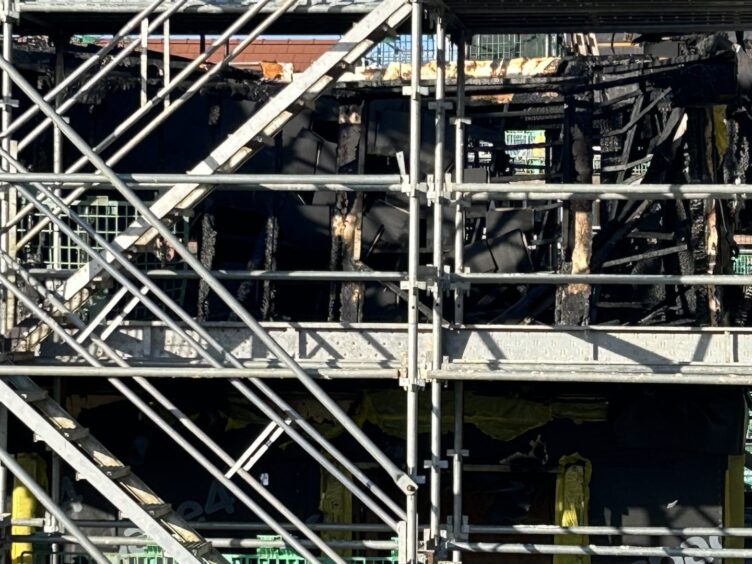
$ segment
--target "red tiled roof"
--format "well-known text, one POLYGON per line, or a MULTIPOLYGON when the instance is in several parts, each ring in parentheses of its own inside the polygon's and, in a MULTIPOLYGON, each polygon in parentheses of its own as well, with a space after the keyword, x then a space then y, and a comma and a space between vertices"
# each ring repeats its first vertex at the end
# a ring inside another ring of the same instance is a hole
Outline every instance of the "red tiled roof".
MULTIPOLYGON (((261 62, 292 63, 295 72, 300 72, 306 68, 336 41, 332 39, 259 39, 252 43, 234 59, 232 65, 241 68, 252 68, 261 62)), ((200 52, 200 40, 193 38, 177 38, 170 41, 170 50, 172 55, 190 59, 197 57, 200 52)), ((226 50, 230 51, 241 42, 237 39, 231 39, 228 47, 219 48, 209 59, 209 63, 218 63, 224 55, 226 50)), ((150 39, 148 45, 149 50, 162 53, 163 47, 163 39, 150 39)), ((207 38, 206 43, 207 48, 212 44, 212 40, 207 38)))

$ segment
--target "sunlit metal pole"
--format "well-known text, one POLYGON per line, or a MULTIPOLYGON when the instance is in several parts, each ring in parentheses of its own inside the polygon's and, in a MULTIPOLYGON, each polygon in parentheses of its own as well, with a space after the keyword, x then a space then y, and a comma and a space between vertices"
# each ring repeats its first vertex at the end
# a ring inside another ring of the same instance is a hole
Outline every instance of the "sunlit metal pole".
MULTIPOLYGON (((409 203, 408 287, 408 307, 407 404, 406 455, 407 474, 415 481, 418 465, 418 403, 419 385, 418 362, 418 308, 419 298, 418 277, 419 255, 420 211, 418 188, 420 177, 421 125, 421 109, 422 97, 420 89, 420 72, 422 61, 422 26, 423 10, 421 1, 413 0, 411 20, 411 75, 409 112, 410 116, 409 173, 410 192, 409 203)), ((417 502, 417 490, 407 493, 406 511, 407 515, 405 548, 405 559, 408 564, 417 564, 418 525, 417 502)))

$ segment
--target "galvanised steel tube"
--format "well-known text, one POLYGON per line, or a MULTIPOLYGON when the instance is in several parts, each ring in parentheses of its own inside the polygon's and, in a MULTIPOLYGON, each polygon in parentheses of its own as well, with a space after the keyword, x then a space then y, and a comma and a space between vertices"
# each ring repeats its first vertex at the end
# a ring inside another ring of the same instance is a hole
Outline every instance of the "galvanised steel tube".
MULTIPOLYGON (((156 414, 151 407, 129 389, 121 380, 113 378, 107 380, 143 413, 168 434, 172 440, 182 448, 216 479, 251 510, 270 526, 274 532, 280 535, 286 543, 298 550, 304 550, 300 554, 316 563, 321 564, 318 560, 300 544, 298 540, 282 527, 267 513, 238 487, 235 483, 228 479, 196 449, 156 414)), ((103 368, 100 362, 88 352, 86 348, 76 342, 54 318, 48 314, 18 288, 4 275, 0 275, 0 283, 15 295, 20 302, 36 317, 48 326, 76 352, 93 367, 103 368)), ((93 339, 101 348, 102 344, 109 349, 100 339, 93 339)), ((59 301, 53 298, 59 307, 59 301)), ((344 560, 339 563, 344 564, 344 560)), ((79 323, 84 326, 83 322, 79 323)))
MULTIPOLYGON (((244 522, 188 521, 188 525, 197 530, 255 531, 269 531, 268 526, 262 523, 244 522)), ((383 525, 364 523, 320 523, 316 524, 309 524, 308 527, 315 531, 337 531, 383 533, 392 533, 391 529, 383 525)), ((89 520, 83 519, 74 521, 79 527, 88 528, 125 528, 133 526, 132 522, 128 520, 89 520)), ((45 526, 44 519, 37 518, 33 519, 14 519, 10 524, 22 526, 30 526, 40 528, 45 526)), ((282 522, 282 527, 291 528, 292 524, 282 522)))
MULTIPOLYGON (((418 321, 419 291, 418 287, 420 214, 420 204, 418 196, 418 187, 420 180, 421 125, 422 101, 420 86, 422 59, 422 28, 423 8, 421 0, 411 0, 411 69, 410 97, 409 108, 409 180, 410 184, 409 207, 408 261, 407 346, 406 419, 406 472, 413 481, 417 478, 418 468, 418 321)), ((404 538, 400 539, 405 549, 405 560, 407 564, 417 564, 418 544, 418 522, 417 487, 406 492, 406 524, 404 538)))
MULTIPOLYGON (((456 43, 457 47, 456 109, 455 118, 455 137, 454 174, 455 184, 460 186, 464 183, 465 149, 465 54, 466 49, 464 31, 459 31, 456 43)), ((456 199, 454 221, 454 273, 463 273, 464 267, 465 215, 461 193, 455 193, 456 199)), ((464 321, 464 289, 458 288, 453 291, 454 305, 454 324, 461 325, 464 321)), ((458 560, 460 555, 457 553, 458 560)))
MULTIPOLYGON (((2 0, 5 17, 2 24, 2 51, 7 60, 11 60, 13 53, 13 24, 11 18, 6 16, 12 12, 13 5, 12 0, 2 0)), ((10 294, 0 291, 0 299, 3 307, 0 313, 0 334, 8 337, 14 324, 15 305, 10 294)), ((8 493, 8 472, 4 465, 0 464, 0 514, 8 513, 7 503, 9 498, 8 493)), ((0 191, 0 224, 5 225, 9 220, 10 210, 9 203, 11 189, 7 186, 1 186, 0 191)), ((8 411, 6 405, 0 405, 0 447, 6 448, 8 443, 8 411)), ((0 94, 4 102, 9 102, 12 94, 12 81, 7 73, 3 73, 0 86, 0 94)), ((10 126, 12 115, 10 103, 4 103, 0 111, 0 126, 4 131, 10 126)), ((8 232, 0 230, 0 249, 4 251, 10 251, 12 246, 11 238, 8 232)), ((6 150, 10 149, 11 140, 3 137, 0 141, 0 146, 6 150)), ((6 162, 2 160, 0 168, 4 170, 6 162)), ((0 273, 5 271, 0 265, 0 273)))
POLYGON ((238 317, 242 321, 248 326, 273 355, 277 357, 293 371, 307 389, 319 400, 340 423, 388 473, 401 489, 406 493, 414 492, 417 487, 411 477, 396 466, 360 428, 351 420, 340 406, 325 393, 321 387, 300 368, 295 361, 263 328, 245 309, 237 300, 210 272, 154 214, 114 173, 69 124, 56 112, 6 59, 0 57, 0 68, 5 71, 32 102, 39 105, 43 113, 52 119, 65 135, 118 190, 152 227, 171 245, 187 264, 201 275, 207 284, 238 317))
MULTIPOLYGON (((52 89, 44 95, 44 99, 50 103, 70 85, 92 67, 102 62, 110 51, 118 45, 120 41, 127 37, 140 22, 158 9, 165 0, 155 0, 132 18, 103 46, 82 63, 64 80, 56 83, 52 89)), ((16 119, 8 129, 0 132, 0 137, 9 137, 30 119, 37 114, 39 110, 36 106, 32 106, 16 119)), ((178 7, 183 3, 178 2, 178 7)))
MULTIPOLYGON (((694 527, 680 528, 647 526, 643 527, 581 526, 564 527, 553 525, 519 525, 505 526, 483 525, 467 525, 466 530, 469 534, 536 535, 548 536, 553 535, 633 536, 678 536, 682 537, 699 536, 712 536, 745 538, 752 537, 752 528, 724 527, 694 527)), ((234 522, 215 522, 189 521, 188 525, 197 530, 269 531, 268 526, 262 523, 234 522)), ((383 533, 387 533, 391 530, 383 525, 356 523, 308 524, 313 531, 349 531, 383 533)), ((83 519, 72 521, 80 528, 126 528, 134 525, 130 520, 92 520, 83 519)), ((11 519, 11 525, 26 526, 41 528, 47 524, 43 518, 11 519)), ((287 528, 293 527, 291 523, 280 523, 287 528)))
POLYGON ((628 526, 624 527, 602 526, 580 526, 564 527, 552 525, 524 525, 502 526, 468 525, 467 530, 469 534, 532 535, 581 535, 604 536, 678 536, 685 537, 698 536, 707 537, 711 536, 732 537, 752 537, 752 528, 698 527, 677 528, 673 527, 642 527, 628 526))
MULTIPOLYGON (((137 377, 133 379, 218 457, 230 467, 234 464, 233 458, 205 433, 183 412, 145 379, 137 377)), ((344 564, 340 557, 334 552, 298 518, 290 511, 265 487, 245 471, 239 471, 238 475, 275 509, 326 554, 335 561, 344 564)), ((82 319, 65 306, 57 296, 42 284, 36 281, 16 262, 4 253, 0 258, 40 295, 68 319, 78 330, 85 331, 89 328, 82 319)), ((125 360, 97 335, 91 335, 90 340, 121 368, 130 368, 125 360)), ((149 417, 163 429, 170 437, 192 454, 197 451, 186 448, 188 442, 153 412, 149 417)), ((224 474, 207 460, 202 461, 196 460, 216 478, 224 474)), ((276 531, 283 527, 268 515, 260 514, 261 518, 276 531)), ((110 380, 119 390, 124 391, 121 383, 110 380)), ((245 499, 240 499, 253 511, 257 506, 248 506, 245 499)), ((76 339, 80 346, 83 340, 76 339)), ((127 396, 132 401, 132 393, 127 396)))
POLYGON ((495 543, 477 543, 448 541, 449 547, 465 552, 473 552, 507 554, 531 554, 570 555, 654 557, 687 557, 699 559, 710 558, 752 558, 752 549, 726 549, 692 548, 649 547, 627 546, 598 546, 594 545, 576 546, 541 544, 495 543))
MULTIPOLYGON (((131 366, 127 368, 108 366, 98 369, 87 366, 73 365, 36 366, 32 365, 0 365, 0 376, 17 375, 69 377, 102 377, 109 376, 122 378, 135 377, 162 378, 248 379, 263 378, 293 378, 295 374, 284 368, 257 368, 253 367, 239 368, 216 368, 204 366, 131 366)), ((307 369, 312 377, 327 379, 398 379, 400 369, 362 368, 341 368, 337 369, 317 368, 307 369)))
MULTIPOLYGON (((582 374, 576 366, 570 370, 550 371, 517 370, 513 368, 493 369, 446 369, 439 371, 429 371, 426 377, 454 381, 456 386, 466 381, 496 381, 553 383, 558 382, 579 382, 625 384, 667 384, 735 386, 752 386, 752 367, 746 366, 724 368, 724 373, 699 374, 676 372, 656 372, 648 368, 640 372, 624 372, 615 366, 612 371, 604 370, 582 374)), ((135 377, 158 378, 203 378, 208 379, 293 378, 294 374, 282 368, 218 368, 191 366, 184 367, 172 366, 132 366, 128 368, 107 365, 101 368, 76 365, 0 365, 0 376, 26 375, 32 377, 43 376, 66 377, 98 377, 128 378, 135 377)), ((398 379, 399 369, 311 369, 312 375, 330 379, 398 379)), ((458 483, 460 478, 458 473, 452 483, 458 483)))
POLYGON ((636 200, 710 198, 727 199, 752 196, 752 185, 677 184, 609 185, 583 184, 512 184, 462 183, 458 182, 450 188, 467 195, 488 194, 498 199, 517 200, 549 200, 553 199, 570 200, 590 200, 594 199, 609 200, 636 200))
MULTIPOLYGON (((39 202, 28 190, 21 186, 17 187, 26 198, 57 225, 72 241, 83 249, 109 273, 122 284, 161 320, 174 330, 186 343, 215 368, 222 368, 221 364, 213 357, 194 339, 178 326, 151 300, 114 267, 101 257, 75 232, 39 202)), ((73 211, 63 205, 55 195, 41 185, 37 188, 51 201, 57 205, 103 248, 171 309, 202 338, 238 368, 242 368, 242 364, 230 354, 195 321, 158 287, 144 276, 139 270, 108 243, 73 211)), ((279 425, 316 460, 360 499, 368 507, 388 524, 396 529, 396 523, 384 511, 333 464, 314 449, 310 443, 289 426, 239 381, 231 379, 231 384, 237 388, 271 419, 279 425)), ((253 384, 283 409, 318 443, 350 471, 387 505, 394 510, 394 503, 350 461, 309 424, 291 407, 262 382, 254 380, 253 384)), ((16 168, 21 168, 20 163, 0 151, 16 168)))
MULTIPOLYGON (((278 541, 255 539, 227 538, 207 538, 214 548, 285 548, 285 543, 278 541)), ((330 540, 331 546, 341 549, 364 549, 384 551, 398 549, 398 543, 390 540, 330 540)), ((89 539, 99 546, 150 546, 150 539, 123 536, 93 536, 89 539)), ((14 535, 10 537, 11 542, 27 542, 47 544, 57 542, 63 544, 77 544, 75 537, 67 535, 14 535)), ((310 541, 301 541, 302 545, 311 546, 310 541)))
MULTIPOLYGON (((407 274, 400 272, 360 271, 241 271, 212 270, 212 275, 221 280, 246 280, 251 279, 285 281, 308 281, 312 280, 331 281, 368 281, 379 282, 390 281, 399 282, 407 279, 407 274)), ((143 273, 150 278, 157 279, 200 279, 199 275, 193 271, 167 270, 150 270, 143 273)), ((29 269, 30 274, 36 277, 44 279, 65 279, 75 270, 29 269)))
MULTIPOLYGON (((743 286, 752 285, 752 275, 675 275, 597 274, 519 273, 467 273, 460 275, 450 275, 451 280, 465 282, 471 284, 563 284, 576 283, 622 285, 704 285, 743 286)), ((360 271, 347 272, 333 271, 229 271, 219 270, 210 272, 216 278, 222 280, 246 280, 250 279, 284 281, 303 281, 310 280, 333 281, 370 281, 377 282, 392 281, 397 282, 406 280, 409 274, 400 272, 360 271)), ((142 273, 152 279, 201 279, 200 275, 192 271, 151 270, 142 273)), ((50 269, 29 269, 33 276, 46 279, 60 279, 65 278, 72 272, 68 270, 57 271, 50 269)))
POLYGON ((98 564, 110 564, 110 562, 102 553, 86 536, 80 529, 50 497, 46 492, 16 461, 4 448, 0 446, 0 461, 31 493, 57 521, 63 525, 72 536, 98 564))
POLYGON ((699 285, 742 286, 752 284, 752 275, 675 275, 671 274, 659 275, 625 274, 568 274, 546 273, 531 274, 519 273, 469 273, 460 275, 451 275, 452 280, 474 284, 575 284, 579 283, 593 285, 699 285))
MULTIPOLYGON (((460 538, 462 523, 462 485, 464 404, 464 383, 460 381, 454 383, 454 418, 452 464, 452 534, 456 540, 460 538)), ((464 31, 459 30, 456 43, 458 52, 457 59, 455 137, 454 173, 455 184, 460 185, 464 184, 465 148, 465 59, 466 48, 464 31)), ((457 201, 455 206, 454 225, 454 274, 462 274, 464 269, 465 216, 461 192, 455 194, 457 201)), ((454 289, 454 325, 461 326, 464 322, 464 289, 460 287, 454 289)), ((452 562, 461 562, 461 553, 455 549, 452 553, 452 562)))
POLYGON ((636 374, 603 371, 597 373, 581 374, 574 370, 570 372, 551 372, 547 373, 530 371, 511 370, 495 370, 441 371, 436 373, 430 372, 428 376, 449 380, 456 380, 458 385, 464 381, 493 381, 555 383, 559 382, 604 383, 619 384, 694 385, 741 386, 749 386, 752 381, 752 376, 747 373, 738 374, 696 375, 655 373, 647 369, 642 373, 636 374))
MULTIPOLYGON (((363 184, 356 186, 350 186, 343 184, 325 184, 321 185, 307 184, 274 183, 264 184, 247 184, 230 182, 213 185, 212 189, 224 192, 239 192, 258 191, 281 192, 346 192, 350 193, 365 192, 403 193, 403 186, 396 184, 385 185, 375 184, 363 184)), ((128 186, 136 190, 146 190, 164 193, 170 190, 176 184, 185 183, 187 178, 180 182, 175 182, 174 184, 141 182, 142 183, 126 182, 128 186)), ((97 184, 97 191, 113 192, 114 188, 107 184, 97 184)), ((81 187, 80 183, 60 185, 65 189, 77 189, 81 187)), ((207 176, 203 184, 212 184, 212 179, 207 176)))
MULTIPOLYGON (((289 184, 298 185, 310 185, 311 189, 319 190, 329 185, 346 188, 363 186, 383 189, 390 186, 401 186, 402 180, 399 175, 358 175, 336 174, 282 174, 278 175, 258 174, 229 174, 225 173, 207 174, 167 173, 134 173, 126 174, 118 173, 117 177, 127 184, 170 185, 189 182, 222 185, 245 185, 262 187, 266 185, 272 186, 289 184)), ((0 172, 0 182, 11 182, 18 183, 31 182, 54 183, 65 187, 65 183, 78 184, 95 184, 108 185, 107 179, 96 173, 0 172)))
MULTIPOLYGON (((433 304, 432 325, 432 368, 440 371, 442 361, 443 277, 443 201, 444 183, 445 118, 446 40, 445 17, 443 13, 438 13, 436 21, 435 33, 436 59, 435 110, 435 129, 436 141, 434 153, 434 188, 436 197, 433 202, 433 237, 432 260, 435 270, 436 281, 432 289, 433 304)), ((442 382, 434 379, 431 383, 431 423, 430 516, 430 534, 436 546, 440 542, 441 486, 441 416, 442 382)))
MULTIPOLYGON (((452 518, 452 533, 455 540, 461 538, 463 513, 462 492, 463 467, 464 451, 463 441, 464 431, 464 381, 455 381, 454 386, 454 418, 452 464, 452 491, 453 495, 452 518)), ((452 556, 452 562, 461 562, 461 552, 454 550, 452 556)))

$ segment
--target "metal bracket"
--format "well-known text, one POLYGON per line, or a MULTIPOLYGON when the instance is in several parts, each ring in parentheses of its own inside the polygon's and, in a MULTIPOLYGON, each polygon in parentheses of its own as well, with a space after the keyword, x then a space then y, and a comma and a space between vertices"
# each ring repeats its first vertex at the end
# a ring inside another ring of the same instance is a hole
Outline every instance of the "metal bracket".
POLYGON ((5 9, 0 8, 0 22, 4 23, 8 23, 17 24, 20 19, 20 13, 16 9, 12 9, 8 11, 3 10, 5 9))
POLYGON ((471 284, 467 282, 461 281, 456 281, 456 280, 449 283, 448 287, 452 290, 456 290, 464 292, 468 292, 470 290, 471 284))
MULTIPOLYGON (((424 266, 425 272, 423 278, 430 287, 429 289, 435 296, 437 292, 444 292, 448 285, 449 271, 444 269, 438 268, 435 265, 429 264, 424 266)), ((445 265, 446 268, 449 265, 445 265)))
MULTIPOLYGON (((398 562, 407 562, 406 551, 406 545, 407 543, 403 541, 398 543, 398 562)), ((406 532, 407 530, 405 521, 399 521, 397 524, 397 534, 399 539, 406 539, 406 532)))
POLYGON ((0 109, 11 108, 19 108, 19 100, 14 98, 7 97, 3 97, 0 101, 0 109))
POLYGON ((415 391, 419 391, 425 389, 426 380, 422 378, 417 378, 419 379, 413 381, 409 378, 405 376, 400 376, 399 380, 399 385, 407 390, 412 387, 415 391))
MULTIPOLYGON (((414 96, 413 95, 413 90, 412 86, 402 86, 402 95, 410 97, 414 96)), ((421 86, 417 90, 417 95, 427 96, 429 95, 429 91, 428 87, 421 86)))
POLYGON ((404 281, 400 281, 400 290, 406 291, 410 291, 413 287, 419 290, 425 291, 428 289, 428 285, 427 281, 423 280, 417 280, 413 283, 409 281, 402 280, 404 281))
POLYGON ((397 159, 397 168, 400 172, 400 182, 403 193, 408 194, 412 193, 412 187, 410 184, 410 176, 407 172, 407 165, 405 162, 405 151, 397 151, 396 157, 397 159))
POLYGON ((452 117, 454 118, 450 118, 450 124, 456 125, 460 124, 467 125, 471 125, 472 123, 472 118, 466 117, 452 117))
POLYGON ((460 458, 468 457, 469 455, 469 450, 465 449, 461 449, 458 453, 453 449, 448 449, 447 452, 447 456, 453 457, 457 454, 460 458))
POLYGON ((444 189, 440 191, 437 187, 436 177, 434 175, 430 174, 426 176, 425 189, 427 200, 429 207, 435 203, 440 204, 444 201, 448 201, 448 195, 449 191, 447 189, 450 179, 448 176, 444 178, 444 189))
POLYGON ((300 98, 292 103, 291 105, 300 109, 305 110, 316 110, 316 102, 313 100, 309 100, 300 98))
POLYGON ((274 146, 275 142, 274 137, 268 135, 262 132, 255 136, 253 140, 258 143, 268 146, 274 146))
MULTIPOLYGON (((436 466, 440 469, 448 469, 449 466, 447 461, 445 460, 439 460, 437 465, 436 466)), ((424 460, 424 469, 430 469, 434 467, 432 461, 430 460, 424 460)))
POLYGON ((442 101, 433 101, 428 103, 428 108, 435 110, 440 108, 445 110, 449 110, 453 109, 454 105, 453 101, 449 100, 442 101))

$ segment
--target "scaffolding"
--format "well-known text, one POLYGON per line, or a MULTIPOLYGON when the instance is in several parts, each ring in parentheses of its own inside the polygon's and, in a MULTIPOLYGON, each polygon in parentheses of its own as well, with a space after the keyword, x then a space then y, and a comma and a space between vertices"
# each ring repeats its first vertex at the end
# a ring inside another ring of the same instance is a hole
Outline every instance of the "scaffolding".
POLYGON ((252 42, 297 5, 297 0, 251 2, 200 55, 172 77, 170 69, 170 22, 190 3, 153 0, 67 77, 58 69, 56 85, 43 95, 14 64, 12 36, 24 8, 5 0, 2 57, 2 207, 0 211, 0 283, 4 289, 2 332, 10 344, 0 370, 0 516, 8 515, 7 494, 12 475, 29 488, 54 519, 24 523, 51 533, 24 539, 49 543, 51 561, 64 562, 60 546, 71 545, 97 563, 111 563, 104 546, 139 545, 126 537, 89 537, 80 529, 112 523, 73 521, 59 508, 59 482, 47 494, 9 453, 8 420, 10 413, 54 452, 52 477, 59 481, 61 464, 69 465, 122 513, 124 523, 137 527, 175 563, 228 562, 230 548, 289 549, 298 562, 391 562, 393 552, 400 563, 446 560, 460 562, 465 553, 752 559, 752 549, 724 547, 658 547, 552 544, 535 540, 548 536, 712 535, 745 539, 752 536, 752 529, 721 527, 688 528, 527 525, 508 526, 467 523, 463 502, 464 429, 463 394, 466 381, 752 386, 752 366, 743 352, 752 349, 750 329, 722 327, 524 327, 466 324, 463 299, 470 286, 518 284, 752 286, 752 274, 470 273, 464 263, 465 212, 470 201, 553 201, 720 199, 750 198, 752 187, 742 184, 466 183, 468 111, 465 96, 466 35, 451 6, 396 0, 374 1, 332 48, 280 90, 186 174, 115 173, 115 166, 252 42), (174 227, 213 190, 336 192, 393 192, 408 195, 409 238, 406 271, 218 271, 205 267, 174 227), (432 97, 416 71, 404 88, 410 111, 408 159, 400 175, 253 175, 234 172, 272 139, 297 112, 318 98, 391 31, 410 24, 410 63, 417 70, 429 58, 437 61, 432 97), (71 376, 103 379, 259 519, 255 523, 188 522, 63 408, 59 381, 71 376), (376 282, 396 284, 408 303, 404 324, 258 322, 222 282, 228 280, 376 282), (377 522, 311 525, 285 506, 249 469, 282 433, 306 452, 365 506, 377 522), (79 99, 152 35, 165 37, 163 83, 155 94, 149 89, 145 49, 141 59, 141 106, 93 147, 64 117, 79 99), (266 429, 240 453, 229 453, 158 388, 161 378, 200 378, 224 381, 269 420, 266 429), (397 465, 322 387, 320 379, 383 380, 403 391, 406 401, 405 466, 397 465), (388 493, 265 381, 271 378, 296 379, 394 484, 388 493), (238 320, 225 325, 197 321, 158 280, 201 279, 238 320), (48 130, 55 132, 52 171, 28 171, 17 155, 48 130), (107 205, 128 206, 128 224, 95 219, 80 203, 94 190, 108 190, 107 205), (176 253, 187 267, 174 272, 135 262, 139 251, 158 240, 176 253), (435 114, 434 174, 421 176, 421 118, 428 99, 435 114), (39 236, 51 238, 53 253, 41 268, 28 269, 17 254, 39 236), (430 461, 418 460, 419 396, 430 396, 430 461), (451 386, 454 396, 452 445, 442 444, 442 395, 451 386), (430 265, 420 262, 420 217, 425 215, 433 233, 430 265), (440 235, 448 213, 453 217, 454 263, 447 262, 440 235), (360 531, 388 536, 391 540, 329 540, 325 532, 360 531), (119 288, 93 312, 87 312, 89 300, 104 279, 119 288), (450 38, 457 47, 457 75, 450 95, 445 72, 450 38), (213 538, 206 533, 228 528, 244 533, 272 533, 264 538, 213 538), (223 60, 191 83, 192 72, 219 51, 223 60), (526 535, 527 543, 476 541, 476 536, 526 535), (433 24, 432 52, 426 58, 423 27, 428 13, 433 24), (441 480, 452 480, 452 506, 441 508, 441 480), (136 305, 146 309, 157 321, 125 321, 136 305), (64 171, 62 148, 78 150, 81 158, 64 171), (430 296, 430 324, 420 323, 422 293, 430 296), (430 498, 430 513, 419 514, 418 495, 430 498), (35 381, 47 377, 55 378, 51 394, 35 381), (27 99, 30 107, 19 114, 12 99, 27 99), (450 116, 456 145, 446 151, 450 116), (379 552, 378 557, 352 557, 353 550, 379 552), (21 229, 25 216, 39 217, 31 229, 21 229), (224 49, 229 38, 244 34, 233 50, 224 49), (145 202, 138 190, 156 192, 156 200, 145 202), (453 311, 446 311, 445 298, 452 295, 453 311), (329 349, 312 347, 312 342, 329 342, 329 349), (23 314, 35 323, 18 326, 23 314), (672 344, 656 353, 656 342, 672 344), (119 139, 117 151, 105 153, 119 139))

